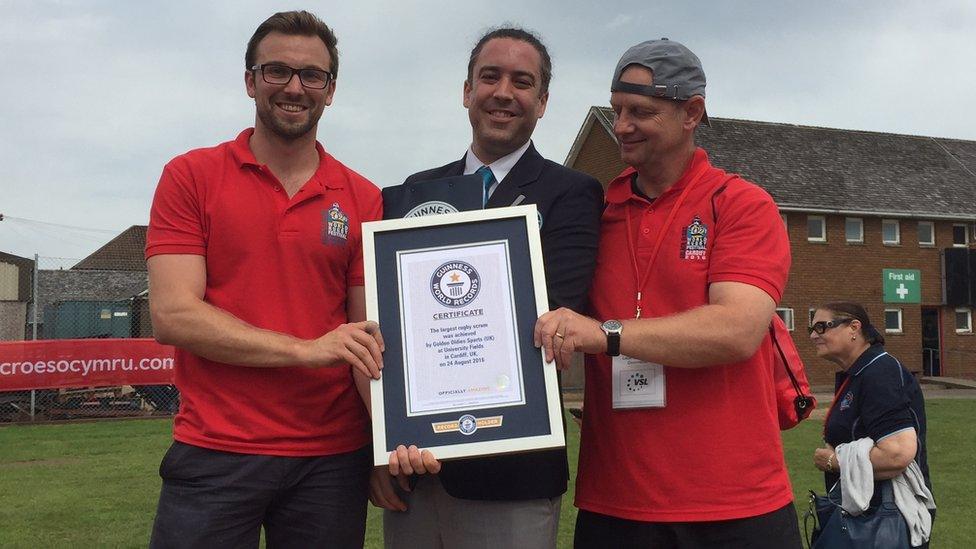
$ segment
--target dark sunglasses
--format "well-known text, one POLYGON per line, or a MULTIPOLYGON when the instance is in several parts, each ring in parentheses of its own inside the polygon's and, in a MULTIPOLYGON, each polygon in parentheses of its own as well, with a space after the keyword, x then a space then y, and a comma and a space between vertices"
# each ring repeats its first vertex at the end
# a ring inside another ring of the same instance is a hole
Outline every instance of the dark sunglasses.
POLYGON ((827 330, 855 320, 854 318, 847 317, 845 318, 833 319, 829 321, 819 321, 808 327, 808 333, 811 334, 815 332, 819 335, 823 335, 827 330))

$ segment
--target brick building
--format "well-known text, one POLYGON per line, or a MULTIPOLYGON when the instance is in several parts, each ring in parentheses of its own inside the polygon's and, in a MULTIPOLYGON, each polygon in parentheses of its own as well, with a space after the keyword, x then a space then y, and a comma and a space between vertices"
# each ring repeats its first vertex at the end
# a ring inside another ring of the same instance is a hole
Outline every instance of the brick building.
MULTIPOLYGON (((973 331, 972 308, 976 299, 976 250, 972 251, 976 218, 976 142, 968 141, 716 118, 712 117, 711 126, 698 128, 695 141, 707 150, 713 164, 759 184, 775 198, 789 233, 793 257, 790 280, 777 312, 795 328, 794 336, 814 385, 831 383, 835 366, 816 357, 805 330, 812 309, 827 301, 843 299, 864 303, 875 325, 886 333, 887 349, 911 370, 936 375, 976 379, 976 338, 973 331)), ((605 185, 623 169, 612 132, 613 112, 607 107, 592 107, 566 160, 566 165, 593 175, 605 185)))

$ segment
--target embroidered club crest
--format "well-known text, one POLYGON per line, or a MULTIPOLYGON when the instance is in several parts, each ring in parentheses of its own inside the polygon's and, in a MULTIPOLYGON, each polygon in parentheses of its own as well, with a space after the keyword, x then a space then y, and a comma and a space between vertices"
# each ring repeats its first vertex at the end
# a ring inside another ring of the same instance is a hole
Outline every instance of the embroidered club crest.
POLYGON ((340 207, 338 203, 334 203, 327 211, 323 212, 322 231, 321 239, 324 244, 337 245, 341 245, 346 244, 349 230, 349 218, 340 207))
POLYGON ((706 225, 701 222, 700 217, 696 215, 690 224, 684 228, 682 237, 681 252, 681 257, 686 260, 705 260, 708 234, 708 229, 706 225))
POLYGON ((853 393, 850 391, 848 391, 843 398, 840 404, 840 410, 845 410, 851 407, 854 397, 853 393))

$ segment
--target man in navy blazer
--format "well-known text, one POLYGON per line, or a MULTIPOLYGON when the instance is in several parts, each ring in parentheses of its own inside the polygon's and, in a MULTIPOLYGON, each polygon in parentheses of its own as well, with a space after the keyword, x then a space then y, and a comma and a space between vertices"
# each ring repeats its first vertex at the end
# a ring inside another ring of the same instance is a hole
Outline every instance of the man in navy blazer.
MULTIPOLYGON (((535 34, 516 28, 497 28, 485 34, 471 51, 463 97, 472 128, 472 144, 461 160, 408 177, 406 183, 477 173, 485 183, 485 207, 536 204, 538 211, 550 309, 564 307, 582 311, 595 266, 604 190, 596 179, 546 159, 537 152, 530 139, 537 122, 545 113, 552 64, 547 50, 535 34)), ((394 492, 389 479, 374 474, 371 487, 371 501, 384 508, 384 532, 386 548, 429 547, 555 547, 561 499, 567 488, 568 470, 566 449, 456 460, 440 464, 430 452, 401 447, 391 458, 391 473, 422 473, 411 492, 394 492)))

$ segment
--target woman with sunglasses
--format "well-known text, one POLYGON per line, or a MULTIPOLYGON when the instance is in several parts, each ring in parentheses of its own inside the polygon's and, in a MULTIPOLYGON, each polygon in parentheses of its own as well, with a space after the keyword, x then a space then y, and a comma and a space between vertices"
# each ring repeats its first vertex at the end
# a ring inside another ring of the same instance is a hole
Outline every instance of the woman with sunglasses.
POLYGON ((931 489, 925 445, 926 423, 923 397, 918 381, 899 362, 884 350, 884 338, 872 324, 864 307, 854 302, 831 302, 817 309, 808 330, 818 356, 836 364, 842 370, 837 373, 835 397, 825 420, 824 431, 825 446, 814 451, 814 466, 824 472, 826 490, 830 490, 840 479, 840 466, 834 449, 838 445, 869 437, 874 441, 869 456, 875 479, 875 489, 871 504, 872 508, 880 502, 881 492, 878 482, 900 476, 913 461, 917 462, 927 486, 931 489))

